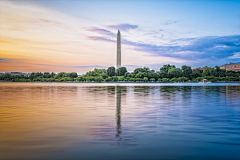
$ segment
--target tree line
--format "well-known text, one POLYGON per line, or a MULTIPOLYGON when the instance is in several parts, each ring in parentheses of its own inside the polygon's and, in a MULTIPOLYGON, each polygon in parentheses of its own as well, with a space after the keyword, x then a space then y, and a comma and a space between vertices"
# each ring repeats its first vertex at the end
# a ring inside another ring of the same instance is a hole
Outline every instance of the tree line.
POLYGON ((178 68, 174 65, 167 64, 162 66, 158 71, 153 70, 147 67, 140 68, 136 68, 133 72, 128 72, 126 67, 121 67, 117 69, 114 67, 110 67, 106 69, 96 69, 96 68, 92 71, 90 71, 83 75, 79 77, 76 72, 68 73, 62 72, 57 74, 53 73, 46 72, 42 73, 41 72, 33 73, 28 77, 24 76, 12 76, 8 74, 0 76, 0 80, 21 82, 40 81, 58 82, 67 81, 90 82, 94 81, 95 82, 100 82, 104 81, 108 82, 127 81, 142 81, 146 82, 150 81, 169 82, 183 82, 192 81, 197 82, 202 80, 207 79, 213 82, 222 81, 240 81, 240 72, 228 71, 221 69, 217 66, 213 68, 214 67, 206 67, 204 71, 197 69, 193 69, 189 66, 184 65, 180 68, 178 68))

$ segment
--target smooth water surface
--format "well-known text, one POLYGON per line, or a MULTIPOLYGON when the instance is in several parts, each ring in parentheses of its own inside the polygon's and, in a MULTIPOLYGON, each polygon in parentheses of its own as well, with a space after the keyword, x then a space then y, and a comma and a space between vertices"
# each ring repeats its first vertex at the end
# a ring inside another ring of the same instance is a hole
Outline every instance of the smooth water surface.
POLYGON ((84 160, 93 159, 109 159, 113 160, 122 159, 220 159, 240 159, 240 85, 188 85, 184 86, 180 85, 142 84, 102 84, 46 83, 0 83, 0 159, 80 159, 84 160))

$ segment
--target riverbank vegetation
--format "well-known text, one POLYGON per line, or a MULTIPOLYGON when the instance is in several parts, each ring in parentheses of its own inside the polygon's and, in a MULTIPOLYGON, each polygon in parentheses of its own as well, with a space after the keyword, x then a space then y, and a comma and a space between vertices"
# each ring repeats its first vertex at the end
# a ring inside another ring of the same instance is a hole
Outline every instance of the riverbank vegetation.
POLYGON ((19 76, 12 76, 7 74, 0 76, 1 81, 26 82, 67 82, 71 81, 80 82, 116 82, 120 81, 145 82, 150 82, 154 81, 163 82, 187 82, 191 81, 194 82, 198 82, 204 79, 206 79, 212 82, 225 81, 223 82, 236 81, 240 81, 240 72, 228 71, 221 69, 218 67, 206 67, 204 71, 197 69, 193 69, 189 66, 184 65, 180 68, 175 67, 175 65, 167 65, 163 65, 158 71, 152 70, 147 67, 140 68, 136 68, 133 72, 128 72, 126 68, 122 67, 116 70, 115 67, 110 67, 107 69, 96 69, 96 68, 92 71, 90 71, 83 75, 78 77, 77 73, 74 72, 70 73, 59 72, 58 74, 46 72, 42 73, 41 72, 33 73, 28 77, 23 75, 19 76))

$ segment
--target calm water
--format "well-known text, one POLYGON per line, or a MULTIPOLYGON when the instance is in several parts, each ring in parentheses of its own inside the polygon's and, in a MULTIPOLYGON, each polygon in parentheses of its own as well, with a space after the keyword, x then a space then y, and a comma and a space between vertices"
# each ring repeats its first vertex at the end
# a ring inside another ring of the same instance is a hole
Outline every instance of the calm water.
POLYGON ((122 159, 220 159, 240 159, 240 85, 198 85, 196 84, 184 86, 179 85, 143 84, 123 84, 119 85, 107 84, 43 83, 0 83, 0 159, 80 159, 84 160, 93 159, 109 159, 113 160, 122 159))

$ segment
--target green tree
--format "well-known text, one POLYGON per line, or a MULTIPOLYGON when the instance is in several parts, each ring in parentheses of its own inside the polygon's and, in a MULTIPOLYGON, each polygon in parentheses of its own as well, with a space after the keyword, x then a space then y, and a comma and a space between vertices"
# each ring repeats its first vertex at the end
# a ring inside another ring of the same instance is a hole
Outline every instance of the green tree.
POLYGON ((155 78, 151 78, 150 81, 155 81, 155 78))
POLYGON ((189 78, 185 77, 180 77, 179 76, 178 81, 183 82, 185 82, 189 80, 189 78))
POLYGON ((86 81, 95 81, 95 77, 91 76, 86 76, 85 79, 86 77, 86 81))
POLYGON ((107 70, 107 75, 110 76, 115 76, 116 75, 115 71, 115 67, 109 67, 107 70))
POLYGON ((86 73, 86 76, 94 76, 92 77, 99 76, 97 75, 99 74, 94 71, 90 71, 86 73))
POLYGON ((125 77, 130 77, 130 73, 129 72, 125 72, 124 78, 125 77))
POLYGON ((74 78, 78 77, 78 76, 76 72, 72 72, 71 74, 70 72, 68 77, 74 78))
POLYGON ((176 77, 180 77, 182 73, 182 72, 180 68, 170 68, 168 71, 168 77, 171 78, 176 77))
POLYGON ((53 71, 51 74, 51 78, 54 78, 55 74, 56 75, 53 71))
POLYGON ((135 77, 135 73, 133 72, 131 72, 130 75, 131 78, 134 78, 135 77))
POLYGON ((64 77, 65 72, 61 72, 54 76, 55 79, 60 79, 58 78, 64 77))
POLYGON ((166 65, 162 65, 164 66, 160 68, 159 78, 160 76, 160 78, 164 78, 168 77, 168 70, 172 68, 176 68, 175 65, 172 65, 168 64, 166 65))
POLYGON ((103 77, 101 76, 97 76, 96 78, 95 76, 95 81, 98 82, 102 82, 103 81, 103 77))
POLYGON ((203 78, 205 76, 219 76, 217 72, 214 68, 208 67, 206 67, 202 74, 203 78))
POLYGON ((134 71, 134 73, 135 75, 140 72, 148 72, 143 68, 136 68, 134 71))
POLYGON ((175 77, 171 79, 171 81, 176 82, 178 81, 178 78, 175 78, 175 77))
POLYGON ((87 79, 83 76, 79 76, 81 77, 77 77, 76 80, 79 81, 85 81, 87 79))
MULTIPOLYGON (((158 79, 159 78, 159 74, 155 73, 154 71, 150 71, 147 75, 148 79, 155 78, 153 79, 158 79)), ((146 76, 145 74, 144 76, 146 76)))
POLYGON ((102 73, 98 75, 103 77, 103 79, 105 79, 109 76, 105 73, 102 73))
POLYGON ((117 69, 117 76, 124 76, 127 71, 128 70, 124 67, 121 67, 117 69))
POLYGON ((197 77, 196 80, 198 82, 203 80, 205 78, 201 77, 197 77))
POLYGON ((14 77, 9 74, 4 74, 6 75, 3 75, 1 79, 7 81, 11 81, 13 78, 14 77))
POLYGON ((183 65, 182 68, 182 73, 183 77, 186 77, 191 78, 192 74, 192 71, 190 66, 183 65))
POLYGON ((112 78, 110 77, 108 77, 104 80, 107 82, 112 81, 112 78))
POLYGON ((118 81, 123 81, 124 80, 124 76, 116 76, 118 77, 118 81))
POLYGON ((130 78, 129 81, 136 81, 136 79, 134 78, 130 78))
POLYGON ((35 75, 34 71, 32 74, 31 72, 31 75, 29 77, 30 80, 32 80, 36 78, 35 75))
POLYGON ((192 72, 192 76, 193 78, 202 77, 202 74, 200 70, 198 69, 194 69, 192 72))
POLYGON ((112 80, 116 82, 117 80, 118 82, 118 77, 117 76, 113 76, 112 79, 112 80))
POLYGON ((49 72, 44 72, 43 77, 46 78, 50 78, 51 76, 49 72))
POLYGON ((107 74, 107 73, 106 69, 96 69, 95 67, 94 72, 96 72, 98 74, 102 74, 103 73, 107 74))
POLYGON ((142 81, 144 79, 140 78, 136 78, 136 81, 142 81))
POLYGON ((169 78, 162 78, 163 83, 164 82, 168 82, 169 80, 169 78))
POLYGON ((138 72, 135 76, 135 78, 143 78, 144 76, 144 72, 138 72))
POLYGON ((145 73, 149 73, 150 69, 147 67, 143 67, 143 69, 147 72, 145 73))
POLYGON ((144 77, 143 80, 143 81, 147 82, 148 81, 148 77, 144 77))

